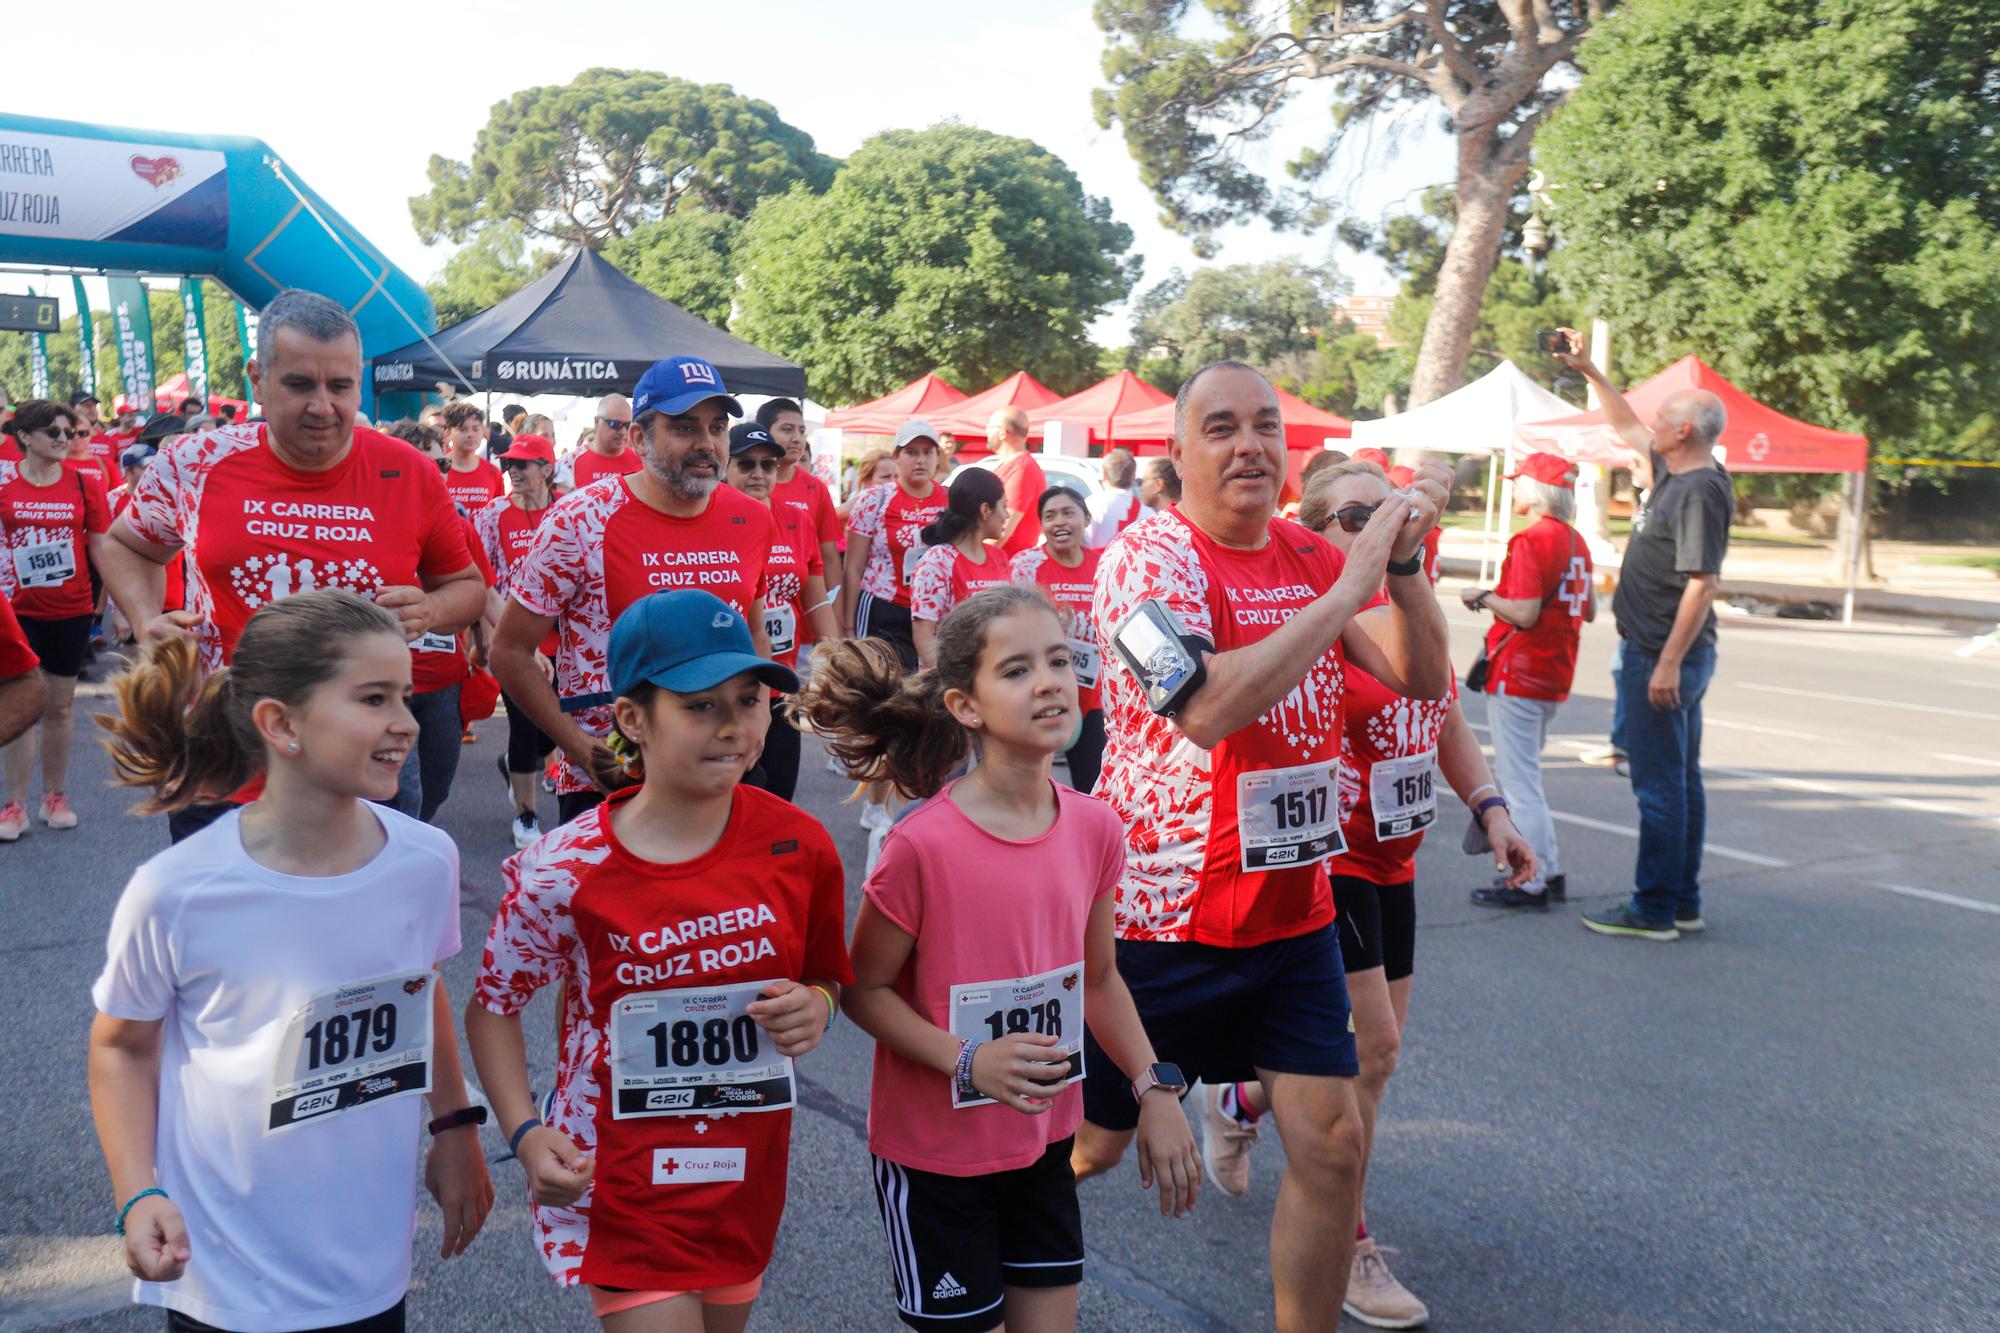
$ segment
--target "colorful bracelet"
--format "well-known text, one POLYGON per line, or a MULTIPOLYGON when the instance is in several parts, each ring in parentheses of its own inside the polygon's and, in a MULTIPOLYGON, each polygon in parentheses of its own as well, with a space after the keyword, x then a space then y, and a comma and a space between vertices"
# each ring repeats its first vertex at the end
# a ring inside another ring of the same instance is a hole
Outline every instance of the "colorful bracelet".
POLYGON ((538 1118, 530 1117, 519 1125, 512 1133, 509 1140, 510 1153, 518 1157, 518 1145, 527 1132, 543 1125, 543 1121, 538 1118))
POLYGON ((982 1043, 979 1039, 962 1039, 954 1076, 954 1084, 960 1097, 966 1100, 980 1096, 972 1081, 972 1072, 975 1053, 982 1043))
POLYGON ((811 989, 819 992, 827 1002, 828 1014, 825 1031, 830 1031, 838 1011, 838 1007, 834 996, 828 988, 817 984, 811 984, 811 989))
POLYGON ((140 1191, 124 1204, 118 1215, 116 1223, 116 1234, 122 1238, 126 1233, 126 1222, 128 1214, 138 1202, 146 1197, 155 1195, 165 1198, 169 1197, 164 1189, 152 1187, 140 1191))

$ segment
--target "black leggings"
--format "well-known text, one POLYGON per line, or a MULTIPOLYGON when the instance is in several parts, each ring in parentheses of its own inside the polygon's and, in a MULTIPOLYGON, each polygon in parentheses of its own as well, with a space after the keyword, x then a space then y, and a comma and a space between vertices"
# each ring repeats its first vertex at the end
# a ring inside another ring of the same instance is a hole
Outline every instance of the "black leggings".
POLYGON ((503 691, 501 696, 508 718, 507 769, 512 774, 539 773, 543 762, 554 749, 553 743, 503 691))
POLYGON ((1093 709, 1084 714, 1078 737, 1065 755, 1072 787, 1076 790, 1088 794, 1092 792, 1100 774, 1106 739, 1103 715, 1101 709, 1093 709))
POLYGON ((762 754, 758 762, 744 777, 745 784, 762 789, 787 801, 792 800, 796 790, 800 765, 802 741, 800 734, 784 714, 785 697, 774 692, 771 703, 772 719, 762 754))
MULTIPOLYGON (((393 1307, 376 1315, 335 1326, 326 1326, 315 1333, 403 1333, 406 1327, 404 1300, 399 1300, 393 1307)), ((195 1319, 178 1311, 168 1310, 167 1315, 167 1333, 224 1333, 217 1327, 195 1319)))

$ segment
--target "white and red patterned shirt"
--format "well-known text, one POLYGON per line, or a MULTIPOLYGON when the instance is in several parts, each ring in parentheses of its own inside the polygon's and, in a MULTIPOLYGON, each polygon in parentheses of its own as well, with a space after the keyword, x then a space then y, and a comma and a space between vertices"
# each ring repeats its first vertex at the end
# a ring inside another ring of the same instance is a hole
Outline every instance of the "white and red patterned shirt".
MULTIPOLYGON (((1366 671, 1350 662, 1346 670, 1341 753, 1340 808, 1347 851, 1326 861, 1328 874, 1353 876, 1378 885, 1399 885, 1415 880, 1415 854, 1422 843, 1425 829, 1418 827, 1381 837, 1374 804, 1375 764, 1429 755, 1434 770, 1440 734, 1458 691, 1455 682, 1443 700, 1417 700, 1400 695, 1366 671)), ((1388 604, 1387 594, 1379 596, 1362 610, 1388 604)), ((1441 780, 1432 772, 1433 784, 1441 780)))
MULTIPOLYGON (((1043 545, 1016 553, 1011 563, 1011 575, 1013 583, 1041 587, 1056 604, 1069 637, 1094 645, 1101 641, 1093 609, 1096 580, 1103 552, 1093 549, 1083 549, 1079 566, 1072 568, 1051 557, 1043 545)), ((1101 686, 1079 687, 1079 708, 1086 713, 1101 706, 1101 686)))
POLYGON ((773 500, 771 510, 778 534, 771 551, 764 602, 765 629, 773 660, 795 667, 800 644, 811 640, 805 635, 809 625, 805 595, 807 578, 824 574, 824 561, 806 512, 773 500))
POLYGON ((984 589, 1008 585, 1011 580, 1008 557, 999 546, 984 547, 984 561, 976 563, 969 559, 951 542, 926 549, 917 566, 910 590, 911 619, 939 623, 957 605, 984 589))
POLYGON ((715 847, 692 861, 667 865, 638 858, 618 841, 611 816, 638 791, 631 788, 551 832, 503 865, 506 892, 489 934, 474 995, 492 1013, 519 1014, 540 988, 567 979, 556 1080, 548 1125, 597 1158, 592 1185, 571 1207, 530 1204, 537 1250, 549 1274, 565 1285, 588 1283, 646 1290, 695 1290, 750 1281, 767 1267, 785 1198, 792 1113, 788 1110, 714 1115, 612 1115, 607 1027, 613 1004, 631 994, 769 980, 852 982, 843 937, 844 873, 831 837, 811 815, 763 791, 739 785, 727 828, 715 847), (675 1155, 696 1152, 734 1160, 737 1178, 675 1182, 670 1176, 675 1155))
POLYGON ((870 539, 869 554, 861 577, 861 591, 907 608, 910 604, 910 585, 924 547, 921 531, 944 513, 949 496, 946 488, 936 484, 925 498, 910 495, 898 481, 863 491, 850 513, 849 530, 855 536, 870 539))
POLYGON ((383 587, 414 586, 459 573, 473 565, 461 516, 448 499, 438 470, 408 443, 364 427, 355 427, 351 449, 340 463, 322 472, 294 471, 271 452, 262 423, 223 427, 174 439, 149 464, 120 520, 147 542, 186 550, 187 608, 203 620, 196 634, 205 670, 224 667, 250 614, 268 602, 315 587, 339 586, 369 597, 383 587))
MULTIPOLYGON (((509 592, 511 571, 524 558, 549 507, 531 510, 515 505, 509 497, 492 502, 475 513, 472 520, 481 545, 494 574, 493 586, 503 598, 509 592)), ((553 660, 558 649, 558 633, 552 630, 540 647, 541 654, 553 660)))
MULTIPOLYGON (((528 550, 510 573, 509 596, 530 612, 557 621, 556 694, 584 731, 597 737, 608 734, 611 723, 607 657, 611 625, 628 606, 651 592, 695 587, 712 593, 747 618, 764 592, 768 561, 778 532, 769 508, 728 487, 718 487, 700 516, 681 518, 662 513, 636 498, 625 478, 604 479, 564 496, 549 507, 528 550)), ((593 785, 565 754, 556 773, 559 792, 589 791, 593 785)))
POLYGON ((1309 933, 1332 922, 1334 910, 1325 868, 1318 862, 1275 869, 1245 869, 1238 810, 1239 782, 1245 774, 1317 769, 1330 782, 1339 751, 1344 657, 1338 641, 1291 692, 1255 722, 1204 751, 1147 706, 1143 689, 1110 645, 1110 635, 1144 599, 1160 599, 1189 633, 1207 638, 1221 654, 1259 642, 1333 586, 1344 559, 1308 529, 1274 516, 1263 548, 1249 552, 1219 545, 1181 515, 1176 505, 1137 522, 1104 551, 1098 572, 1094 610, 1103 646, 1102 690, 1107 738, 1103 772, 1094 793, 1117 810, 1127 829, 1127 870, 1117 896, 1116 927, 1120 938, 1244 947, 1309 933))

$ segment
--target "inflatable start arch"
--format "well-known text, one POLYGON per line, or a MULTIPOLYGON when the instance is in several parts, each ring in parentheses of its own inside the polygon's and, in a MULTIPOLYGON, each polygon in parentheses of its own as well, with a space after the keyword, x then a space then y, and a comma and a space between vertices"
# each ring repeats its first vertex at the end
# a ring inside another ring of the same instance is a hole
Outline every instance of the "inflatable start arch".
POLYGON ((307 288, 340 302, 352 312, 360 329, 364 358, 404 345, 435 330, 435 312, 422 287, 390 262, 258 140, 139 131, 0 113, 0 262, 58 269, 213 278, 254 309, 287 287, 307 288))

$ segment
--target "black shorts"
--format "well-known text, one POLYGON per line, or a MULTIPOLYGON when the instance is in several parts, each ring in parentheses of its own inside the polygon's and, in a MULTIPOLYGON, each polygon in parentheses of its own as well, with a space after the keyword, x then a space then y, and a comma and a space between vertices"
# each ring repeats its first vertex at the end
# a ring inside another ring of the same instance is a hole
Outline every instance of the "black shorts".
POLYGON ((878 1203, 889 1244, 899 1314, 904 1324, 920 1329, 990 1330, 1002 1324, 1004 1287, 1067 1287, 1081 1282, 1084 1258, 1080 1212, 1070 1159, 1073 1137, 1051 1144, 1039 1161, 1021 1169, 974 1176, 950 1176, 912 1168, 871 1155, 878 1203))
MULTIPOLYGON (((314 1333, 402 1333, 406 1326, 406 1300, 399 1300, 395 1305, 379 1314, 360 1320, 322 1328, 314 1333)), ((167 1325, 168 1333, 225 1333, 221 1329, 193 1318, 178 1311, 169 1310, 167 1325)))
POLYGON ((857 637, 872 637, 888 643, 895 648, 906 673, 918 670, 919 660, 915 644, 910 609, 864 591, 858 596, 855 629, 857 637))
MULTIPOLYGON (((1176 1064, 1187 1079, 1217 1083, 1253 1080, 1257 1070, 1317 1076, 1354 1077, 1359 1072, 1349 999, 1335 924, 1306 935, 1238 949, 1192 943, 1119 940, 1115 958, 1160 1061, 1176 1064)), ((1103 1129, 1126 1132, 1137 1126, 1138 1110, 1127 1078, 1086 1029, 1084 1118, 1103 1129)))
POLYGON ((52 676, 71 678, 78 677, 87 658, 94 616, 86 614, 80 616, 54 619, 42 619, 21 615, 16 618, 30 647, 40 659, 41 670, 52 676))
POLYGON ((1332 888, 1338 917, 1337 924, 1346 973, 1352 974, 1381 966, 1389 982, 1412 976, 1416 918, 1413 881, 1392 885, 1378 885, 1356 877, 1333 875, 1332 888))

